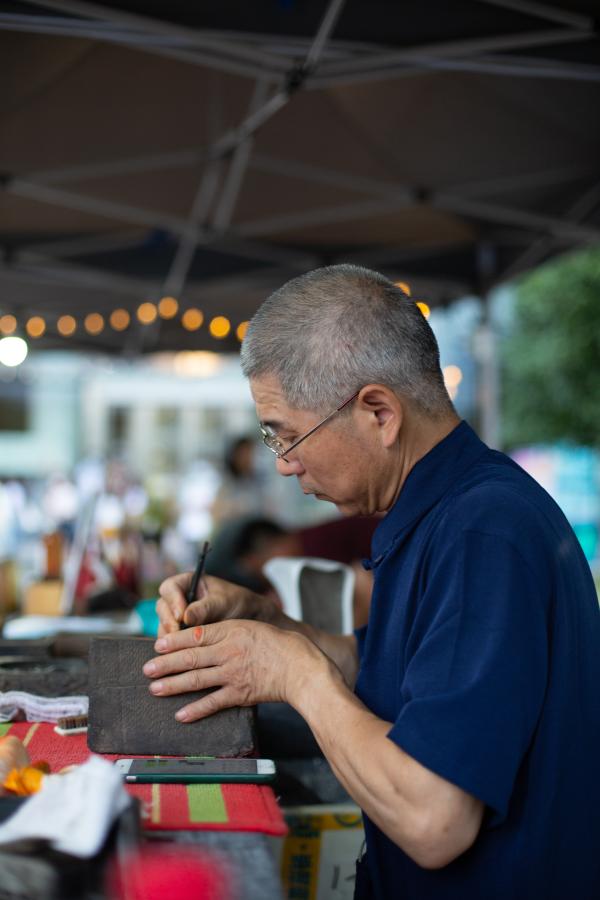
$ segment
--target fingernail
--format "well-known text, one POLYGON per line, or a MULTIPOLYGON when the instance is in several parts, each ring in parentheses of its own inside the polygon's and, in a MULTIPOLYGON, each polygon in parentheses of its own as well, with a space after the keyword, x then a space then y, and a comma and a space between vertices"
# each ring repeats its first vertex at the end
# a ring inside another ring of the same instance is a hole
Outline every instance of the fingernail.
POLYGON ((159 681, 157 682, 153 682, 150 686, 150 688, 151 692, 157 694, 162 692, 163 688, 163 683, 159 681))
POLYGON ((153 662, 149 662, 144 665, 143 670, 144 674, 148 675, 152 675, 156 673, 156 664, 153 662))
POLYGON ((165 651, 167 648, 167 643, 165 639, 161 638, 156 641, 155 645, 155 649, 160 652, 161 651, 165 651))
POLYGON ((188 718, 188 714, 186 710, 185 709, 181 709, 175 714, 175 718, 179 721, 186 721, 188 718))
POLYGON ((193 631, 193 636, 196 641, 200 641, 202 637, 202 634, 203 630, 201 626, 196 626, 193 631))

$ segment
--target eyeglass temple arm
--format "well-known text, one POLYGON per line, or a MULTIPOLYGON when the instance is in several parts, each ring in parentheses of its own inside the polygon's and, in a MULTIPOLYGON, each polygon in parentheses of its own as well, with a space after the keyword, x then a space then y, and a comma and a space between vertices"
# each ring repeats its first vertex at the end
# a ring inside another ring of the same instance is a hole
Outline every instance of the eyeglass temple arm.
POLYGON ((290 452, 295 449, 318 429, 328 421, 357 397, 360 391, 358 391, 345 401, 311 429, 298 440, 291 445, 285 452, 279 455, 278 459, 285 459, 290 452))

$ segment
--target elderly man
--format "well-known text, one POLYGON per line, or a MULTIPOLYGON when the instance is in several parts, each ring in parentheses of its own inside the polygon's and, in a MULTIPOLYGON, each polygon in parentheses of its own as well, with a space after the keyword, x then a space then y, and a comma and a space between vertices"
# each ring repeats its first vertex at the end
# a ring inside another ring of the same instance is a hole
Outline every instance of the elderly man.
POLYGON ((271 602, 211 577, 198 600, 186 609, 183 597, 191 576, 181 575, 165 581, 157 607, 162 625, 155 658, 144 669, 157 696, 216 688, 199 702, 183 705, 176 718, 187 723, 227 706, 286 700, 305 718, 340 781, 364 811, 368 853, 357 865, 357 897, 408 898, 591 900, 600 896, 600 806, 598 793, 600 658, 600 614, 591 575, 573 531, 552 499, 510 459, 486 447, 465 422, 460 422, 445 389, 434 335, 415 304, 384 277, 357 267, 337 266, 312 272, 288 283, 265 302, 252 321, 242 348, 242 365, 250 383, 265 443, 275 454, 278 473, 297 478, 304 492, 331 502, 344 514, 386 513, 373 538, 374 589, 369 624, 352 636, 332 637, 286 617, 271 602), (180 620, 193 627, 179 631, 180 620))

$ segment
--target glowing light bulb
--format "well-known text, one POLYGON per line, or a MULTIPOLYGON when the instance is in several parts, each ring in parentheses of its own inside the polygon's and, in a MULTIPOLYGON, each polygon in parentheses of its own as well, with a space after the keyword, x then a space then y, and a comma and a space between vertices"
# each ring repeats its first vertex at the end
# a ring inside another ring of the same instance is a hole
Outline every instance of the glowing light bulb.
POLYGON ((461 369, 456 365, 451 364, 444 367, 443 370, 444 381, 447 388, 453 388, 457 389, 463 378, 463 374, 461 369))
POLYGON ((97 313, 90 313, 85 317, 84 326, 87 332, 92 335, 96 335, 102 332, 105 324, 103 316, 97 313))
POLYGON ((128 311, 121 308, 116 308, 111 314, 109 318, 110 324, 113 329, 118 332, 123 331, 129 326, 131 317, 128 311))
POLYGON ((8 336, 0 339, 0 363, 8 367, 14 367, 20 365, 24 360, 28 353, 28 346, 25 340, 19 337, 13 336, 8 336))
POLYGON ((216 316, 210 321, 209 329, 212 336, 218 339, 222 339, 228 335, 231 329, 231 323, 225 316, 216 316))
POLYGON ((17 327, 17 321, 14 315, 10 314, 7 314, 0 317, 0 332, 6 335, 10 335, 13 334, 17 327))
POLYGON ((31 316, 26 323, 25 327, 29 336, 33 338, 38 338, 42 336, 46 329, 46 324, 44 319, 39 316, 31 316))
POLYGON ((246 335, 249 325, 249 321, 242 321, 238 326, 236 330, 236 335, 239 341, 242 342, 246 335))
POLYGON ((161 318, 166 319, 171 319, 175 317, 179 308, 179 303, 174 297, 163 297, 158 304, 158 312, 161 318))
POLYGON ((156 305, 150 302, 144 302, 137 308, 137 315, 138 319, 142 324, 147 325, 155 321, 158 315, 158 311, 156 305))
POLYGON ((74 317, 70 315, 62 315, 57 322, 57 330, 62 336, 69 337, 76 331, 77 323, 74 317))
POLYGON ((194 331, 199 329, 202 325, 204 321, 204 316, 202 312, 195 308, 188 308, 183 314, 181 320, 182 326, 189 331, 194 331))

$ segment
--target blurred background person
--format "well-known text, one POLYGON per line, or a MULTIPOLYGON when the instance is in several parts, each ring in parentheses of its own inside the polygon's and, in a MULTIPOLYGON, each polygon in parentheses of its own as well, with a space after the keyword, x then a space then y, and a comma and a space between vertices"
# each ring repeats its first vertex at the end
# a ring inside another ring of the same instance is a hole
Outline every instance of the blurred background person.
POLYGON ((213 528, 218 529, 224 522, 251 514, 273 514, 273 503, 269 496, 267 481, 256 467, 255 460, 255 443, 249 436, 241 436, 234 439, 227 447, 224 457, 224 470, 223 479, 212 507, 213 528))
POLYGON ((274 520, 263 516, 245 516, 225 522, 215 534, 206 564, 206 572, 245 587, 260 594, 273 595, 273 588, 263 572, 264 565, 271 559, 277 557, 309 557, 331 560, 351 566, 355 575, 353 603, 354 626, 359 627, 367 622, 372 588, 372 575, 362 567, 361 560, 369 556, 371 537, 379 521, 378 517, 353 517, 329 520, 312 526, 289 530, 274 520))

